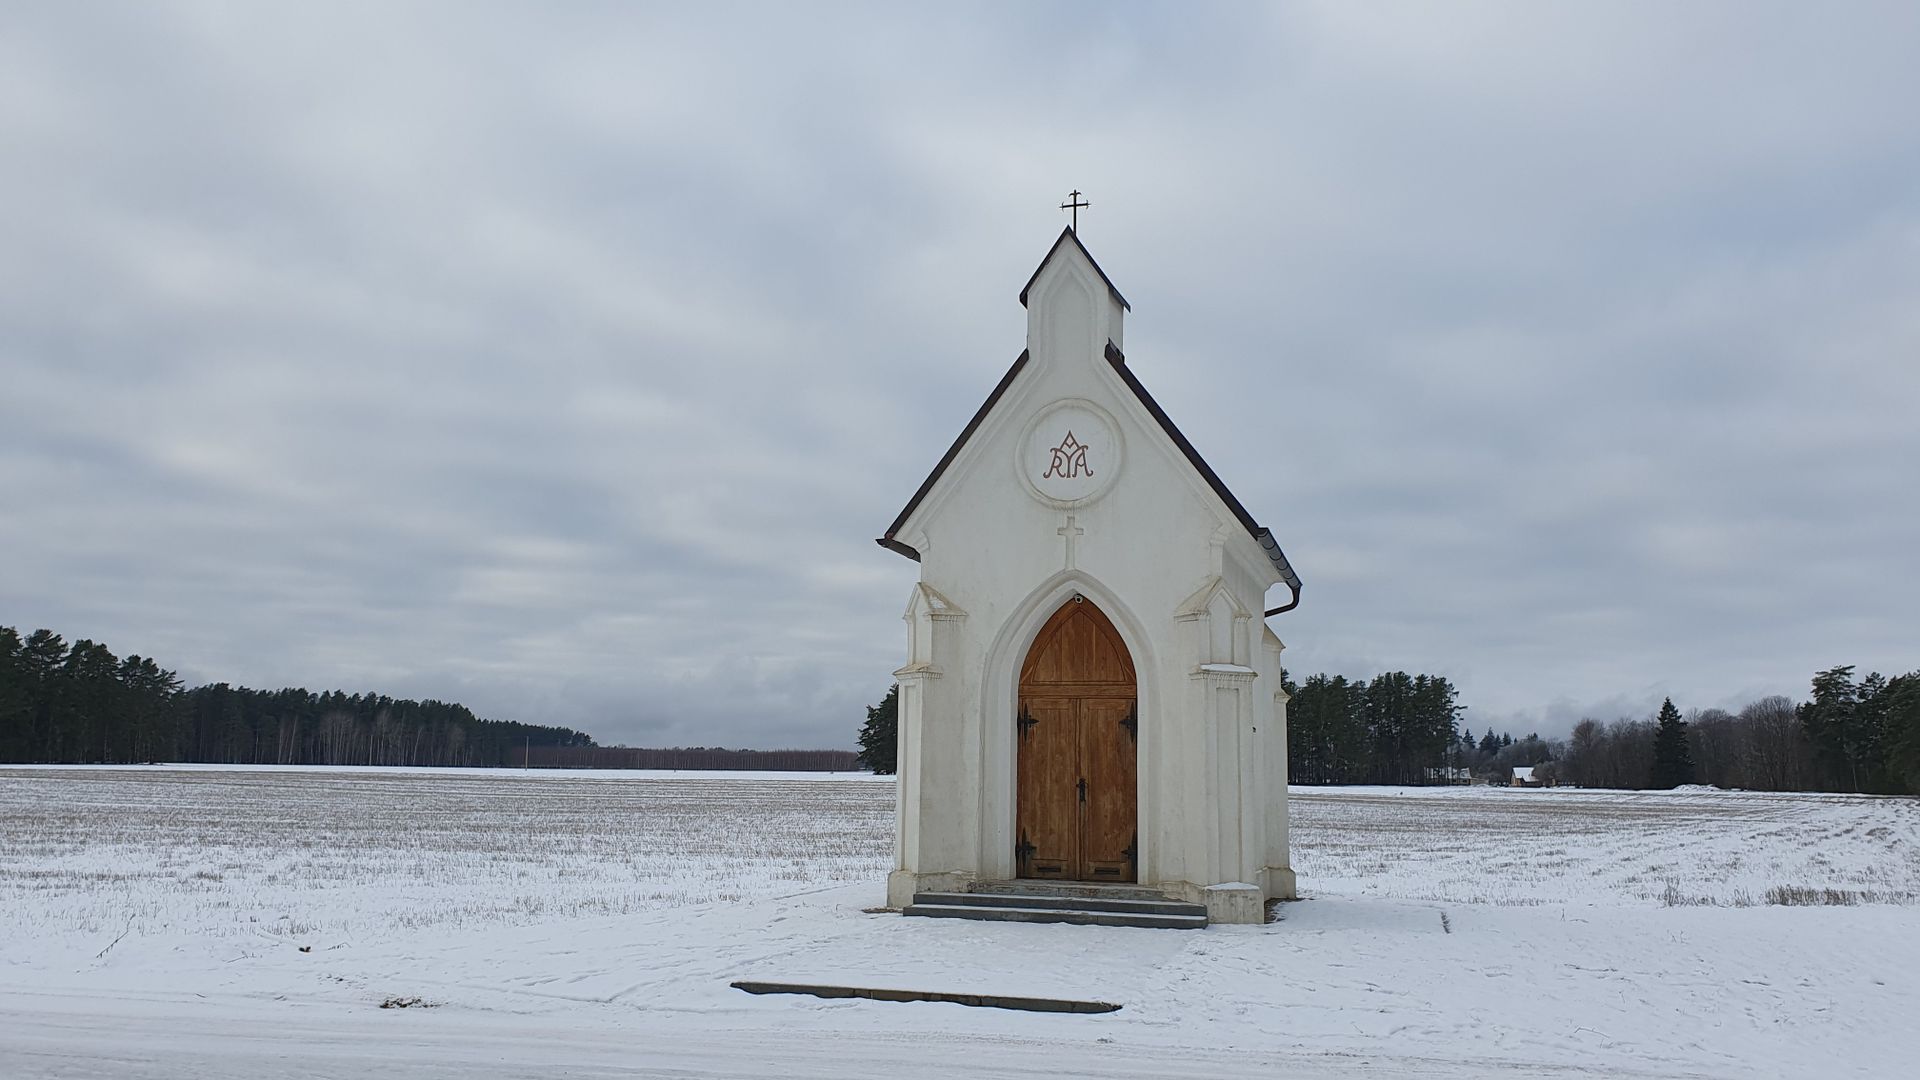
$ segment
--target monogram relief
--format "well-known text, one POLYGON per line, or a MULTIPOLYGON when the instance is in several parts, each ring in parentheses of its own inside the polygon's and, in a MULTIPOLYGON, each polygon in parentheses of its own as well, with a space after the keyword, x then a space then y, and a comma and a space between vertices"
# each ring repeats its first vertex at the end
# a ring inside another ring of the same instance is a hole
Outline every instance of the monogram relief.
POLYGON ((1068 479, 1094 475, 1087 461, 1088 447, 1077 440, 1069 429, 1060 445, 1050 449, 1051 460, 1048 468, 1042 475, 1042 479, 1057 477, 1068 479))

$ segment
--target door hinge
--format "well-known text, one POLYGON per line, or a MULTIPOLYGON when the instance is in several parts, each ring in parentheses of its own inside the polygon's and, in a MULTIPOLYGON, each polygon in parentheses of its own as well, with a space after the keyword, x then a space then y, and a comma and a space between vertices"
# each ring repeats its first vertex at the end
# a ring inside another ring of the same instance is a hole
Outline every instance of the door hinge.
POLYGON ((1024 871, 1036 850, 1035 846, 1031 844, 1025 831, 1021 830, 1015 849, 1017 864, 1024 871))
POLYGON ((1133 877, 1138 881, 1137 852, 1138 835, 1137 830, 1133 833, 1129 844, 1122 852, 1126 859, 1133 877))
POLYGON ((1024 739, 1031 728, 1037 724, 1037 720, 1023 703, 1017 722, 1020 736, 1024 739))
POLYGON ((1118 722, 1128 733, 1131 741, 1137 743, 1137 730, 1138 726, 1137 709, 1137 701, 1130 704, 1129 713, 1118 722))

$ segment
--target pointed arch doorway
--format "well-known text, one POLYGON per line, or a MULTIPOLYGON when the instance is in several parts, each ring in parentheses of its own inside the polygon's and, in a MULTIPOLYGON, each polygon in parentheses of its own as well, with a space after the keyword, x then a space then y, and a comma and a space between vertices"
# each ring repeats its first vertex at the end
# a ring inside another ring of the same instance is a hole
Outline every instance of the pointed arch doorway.
POLYGON ((1017 720, 1016 873, 1022 878, 1103 882, 1134 882, 1137 878, 1137 682, 1132 656, 1111 621, 1092 601, 1076 594, 1048 619, 1030 647, 1021 668, 1017 720))

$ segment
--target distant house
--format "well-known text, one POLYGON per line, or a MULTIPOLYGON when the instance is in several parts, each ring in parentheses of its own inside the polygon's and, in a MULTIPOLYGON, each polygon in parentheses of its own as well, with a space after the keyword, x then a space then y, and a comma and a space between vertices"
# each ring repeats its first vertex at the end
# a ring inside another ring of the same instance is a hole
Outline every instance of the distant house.
POLYGON ((1549 778, 1542 776, 1536 777, 1535 767, 1513 767, 1510 787, 1536 788, 1552 786, 1552 782, 1549 778))
POLYGON ((1474 781, 1470 770, 1463 767, 1430 767, 1425 770, 1425 779, 1428 784, 1451 785, 1471 785, 1474 781))

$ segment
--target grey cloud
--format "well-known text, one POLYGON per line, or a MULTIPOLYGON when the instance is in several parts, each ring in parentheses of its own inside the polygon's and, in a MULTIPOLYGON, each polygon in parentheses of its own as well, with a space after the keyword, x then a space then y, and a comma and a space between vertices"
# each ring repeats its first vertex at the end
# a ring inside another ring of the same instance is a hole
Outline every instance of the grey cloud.
POLYGON ((353 686, 463 700, 485 714, 580 726, 609 741, 843 745, 897 663, 910 565, 871 544, 1023 343, 1016 292, 1061 224, 1052 204, 1072 185, 1092 193, 1085 238, 1135 305, 1127 352, 1146 382, 1303 570, 1308 602, 1276 623, 1293 671, 1427 669, 1457 678, 1473 723, 1562 730, 1580 715, 1643 711, 1669 692, 1688 707, 1798 689, 1816 666, 1913 667, 1920 518, 1909 497, 1920 391, 1920 143, 1912 126, 1914 12, 1898 4, 1825 12, 1704 5, 1190 8, 1125 5, 997 6, 931 15, 886 9, 188 5, 19 8, 0 55, 0 623, 52 627, 174 662, 195 679, 353 686))

